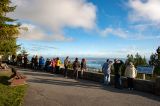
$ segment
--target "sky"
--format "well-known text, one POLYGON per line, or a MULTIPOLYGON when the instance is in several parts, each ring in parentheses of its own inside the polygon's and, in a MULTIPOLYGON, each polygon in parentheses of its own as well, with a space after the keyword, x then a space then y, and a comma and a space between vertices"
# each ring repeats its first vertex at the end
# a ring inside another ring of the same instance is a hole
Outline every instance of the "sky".
POLYGON ((97 57, 120 58, 125 58, 129 54, 134 54, 138 53, 148 58, 151 54, 156 52, 156 50, 160 44, 160 0, 12 0, 12 4, 17 6, 16 11, 7 15, 19 20, 16 21, 22 23, 22 27, 26 27, 29 29, 26 31, 21 29, 21 34, 17 41, 18 44, 21 44, 22 48, 25 48, 30 55, 55 56, 87 57, 97 57))

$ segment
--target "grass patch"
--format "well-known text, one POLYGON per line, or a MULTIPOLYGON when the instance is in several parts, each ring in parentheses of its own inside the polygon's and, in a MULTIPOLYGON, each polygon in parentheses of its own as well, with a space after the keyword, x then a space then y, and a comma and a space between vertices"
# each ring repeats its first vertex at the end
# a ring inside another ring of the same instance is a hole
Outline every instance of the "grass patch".
POLYGON ((0 73, 0 106, 21 106, 23 102, 24 95, 27 88, 27 85, 18 86, 16 87, 12 87, 8 86, 9 84, 7 80, 8 80, 10 75, 5 73, 5 74, 0 73))

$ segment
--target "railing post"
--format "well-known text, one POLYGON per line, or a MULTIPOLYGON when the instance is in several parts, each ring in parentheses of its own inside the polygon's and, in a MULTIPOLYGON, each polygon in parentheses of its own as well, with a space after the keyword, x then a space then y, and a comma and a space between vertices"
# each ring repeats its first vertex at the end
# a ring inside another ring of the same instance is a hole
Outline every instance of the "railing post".
POLYGON ((144 81, 146 79, 145 76, 144 72, 142 75, 144 81))

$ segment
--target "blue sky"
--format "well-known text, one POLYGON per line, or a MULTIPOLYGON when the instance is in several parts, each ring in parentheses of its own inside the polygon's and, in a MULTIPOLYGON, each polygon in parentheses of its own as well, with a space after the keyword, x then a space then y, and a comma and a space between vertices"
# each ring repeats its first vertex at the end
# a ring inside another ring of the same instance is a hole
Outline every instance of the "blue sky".
POLYGON ((149 57, 151 53, 155 53, 156 49, 160 44, 160 15, 158 14, 160 11, 160 0, 44 0, 22 0, 20 1, 16 0, 12 0, 14 5, 18 5, 17 6, 16 12, 11 14, 11 16, 18 19, 22 23, 22 27, 28 27, 28 31, 22 31, 21 36, 17 42, 23 46, 31 55, 35 54, 49 56, 68 56, 100 57, 123 58, 128 54, 133 54, 138 53, 147 57, 149 57))

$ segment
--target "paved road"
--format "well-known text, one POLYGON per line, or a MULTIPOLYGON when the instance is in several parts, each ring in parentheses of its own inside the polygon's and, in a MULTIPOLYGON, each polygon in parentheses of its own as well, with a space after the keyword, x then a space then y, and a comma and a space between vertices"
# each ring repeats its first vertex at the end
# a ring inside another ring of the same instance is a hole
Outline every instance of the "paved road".
POLYGON ((29 88, 25 97, 24 104, 24 106, 160 106, 160 97, 154 95, 136 91, 128 91, 127 89, 119 90, 116 89, 112 87, 109 87, 103 86, 98 83, 90 81, 80 80, 66 79, 59 75, 50 74, 48 73, 38 72, 34 72, 31 70, 25 69, 21 69, 21 72, 25 74, 28 78, 29 88))

